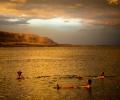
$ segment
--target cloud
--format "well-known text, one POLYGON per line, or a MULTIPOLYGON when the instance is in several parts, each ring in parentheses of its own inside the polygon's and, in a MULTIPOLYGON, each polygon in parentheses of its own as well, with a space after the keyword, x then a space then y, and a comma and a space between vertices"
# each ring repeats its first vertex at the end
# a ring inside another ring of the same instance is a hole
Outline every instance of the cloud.
POLYGON ((0 16, 0 26, 7 25, 15 25, 28 24, 27 21, 30 19, 27 19, 20 17, 11 16, 7 16, 3 15, 5 16, 1 15, 0 16))
POLYGON ((110 5, 119 5, 120 4, 120 0, 107 0, 110 5))
POLYGON ((103 16, 104 15, 95 16, 93 19, 95 20, 95 24, 101 25, 114 26, 120 25, 120 14, 118 13, 110 13, 112 14, 108 14, 103 16))
POLYGON ((111 3, 119 2, 120 0, 53 0, 55 1, 51 0, 0 0, 0 14, 2 15, 6 14, 8 16, 20 16, 25 18, 30 17, 34 19, 49 19, 57 17, 69 18, 84 19, 88 20, 91 19, 95 21, 96 21, 96 23, 100 22, 104 24, 104 22, 107 26, 109 24, 111 25, 119 24, 119 18, 115 18, 115 16, 120 16, 120 11, 118 6, 112 6, 112 7, 106 3, 112 4, 111 3), (103 18, 99 16, 103 16, 105 18, 103 18))
POLYGON ((111 19, 113 20, 109 19, 102 19, 104 20, 99 20, 94 22, 95 25, 99 25, 108 26, 120 26, 120 19, 111 19))
POLYGON ((105 4, 108 2, 105 0, 73 0, 41 0, 2 0, 0 4, 0 13, 3 14, 1 13, 6 14, 4 13, 11 14, 20 16, 24 14, 25 14, 29 16, 35 16, 43 18, 60 17, 79 17, 77 18, 84 17, 89 18, 101 14, 99 13, 104 13, 104 14, 109 12, 110 13, 115 12, 119 10, 119 7, 111 7, 105 4), (91 14, 87 13, 90 12, 91 14))
POLYGON ((10 0, 10 2, 19 3, 26 3, 28 1, 26 0, 10 0))

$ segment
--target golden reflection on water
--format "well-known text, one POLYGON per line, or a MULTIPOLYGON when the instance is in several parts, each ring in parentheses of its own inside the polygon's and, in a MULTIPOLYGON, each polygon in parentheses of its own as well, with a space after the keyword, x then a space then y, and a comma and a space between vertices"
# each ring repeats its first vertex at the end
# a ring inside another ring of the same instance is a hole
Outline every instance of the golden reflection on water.
POLYGON ((114 77, 110 78, 106 78, 103 83, 99 80, 93 80, 93 82, 92 91, 88 91, 82 88, 57 90, 54 88, 56 85, 58 83, 64 86, 67 85, 82 85, 86 83, 88 78, 91 78, 90 75, 93 76, 97 75, 102 71, 106 71, 104 72, 108 75, 120 76, 119 74, 119 70, 114 67, 112 66, 120 66, 119 60, 120 58, 119 53, 120 55, 120 49, 118 48, 104 48, 82 47, 84 48, 78 47, 47 47, 43 48, 1 48, 0 51, 0 88, 1 86, 0 93, 0 99, 23 100, 77 100, 92 100, 93 96, 95 96, 94 98, 98 100, 101 100, 107 98, 107 100, 111 98, 114 100, 115 99, 119 99, 117 98, 118 96, 119 88, 114 86, 119 83, 118 78, 114 77), (17 80, 17 71, 18 71, 20 70, 24 73, 22 73, 25 78, 24 80, 17 80), (77 75, 78 75, 83 77, 84 78, 79 80, 72 76, 77 75), (103 86, 104 88, 104 96, 102 96, 103 90, 103 86))

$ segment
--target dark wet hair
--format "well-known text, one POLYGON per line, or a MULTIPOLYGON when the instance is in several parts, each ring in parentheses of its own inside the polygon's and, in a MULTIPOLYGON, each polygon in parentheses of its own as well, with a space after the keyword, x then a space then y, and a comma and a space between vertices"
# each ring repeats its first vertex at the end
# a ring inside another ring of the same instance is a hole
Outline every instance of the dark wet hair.
POLYGON ((101 72, 101 76, 104 76, 104 72, 101 72))
POLYGON ((88 79, 88 84, 91 85, 92 81, 91 79, 88 79))
POLYGON ((57 89, 60 89, 60 87, 58 83, 57 84, 57 89))

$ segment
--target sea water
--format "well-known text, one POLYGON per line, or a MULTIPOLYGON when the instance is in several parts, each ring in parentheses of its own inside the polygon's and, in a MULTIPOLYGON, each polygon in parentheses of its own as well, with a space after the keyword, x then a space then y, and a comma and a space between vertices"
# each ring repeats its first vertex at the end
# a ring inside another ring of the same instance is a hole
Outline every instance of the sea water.
POLYGON ((10 47, 0 48, 0 100, 120 100, 120 47, 104 46, 99 47, 99 46, 82 46, 80 47, 10 47), (55 88, 57 83, 58 84, 62 87, 71 85, 78 86, 81 88, 74 88, 60 89, 58 90, 55 88), (92 87, 91 89, 87 89, 80 87, 85 84, 86 84, 88 79, 92 79, 92 87), (101 80, 102 79, 96 79, 96 78, 101 72, 105 72, 105 79, 101 80), (22 75, 24 79, 17 80, 17 71, 22 71, 22 75), (83 78, 79 79, 73 76, 79 76, 83 78))

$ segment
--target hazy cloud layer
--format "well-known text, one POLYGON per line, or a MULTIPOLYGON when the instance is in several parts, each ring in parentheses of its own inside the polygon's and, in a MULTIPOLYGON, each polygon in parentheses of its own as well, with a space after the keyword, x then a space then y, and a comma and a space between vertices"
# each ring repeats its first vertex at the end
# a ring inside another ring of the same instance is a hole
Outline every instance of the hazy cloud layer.
POLYGON ((27 23, 28 19, 27 19, 20 17, 22 18, 18 17, 10 16, 12 17, 8 16, 6 16, 0 15, 0 25, 8 25, 19 24, 17 25, 22 24, 29 24, 27 23))

